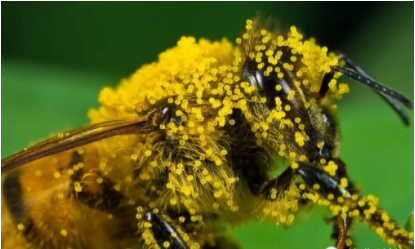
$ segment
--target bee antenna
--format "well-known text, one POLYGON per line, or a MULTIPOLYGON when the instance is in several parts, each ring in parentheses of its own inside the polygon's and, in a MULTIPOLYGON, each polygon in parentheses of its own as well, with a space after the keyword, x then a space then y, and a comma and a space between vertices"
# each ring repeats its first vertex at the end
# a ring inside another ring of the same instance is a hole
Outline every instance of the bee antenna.
MULTIPOLYGON (((413 109, 413 105, 412 105, 411 101, 401 94, 377 82, 361 73, 356 72, 350 69, 341 67, 339 66, 333 66, 331 67, 333 71, 339 72, 356 81, 364 84, 370 87, 376 91, 380 94, 382 94, 382 97, 386 96, 391 97, 397 100, 410 109, 413 109)), ((394 109, 398 111, 399 115, 401 112, 396 109, 396 103, 394 103, 392 99, 388 98, 384 98, 394 109)))
POLYGON ((381 92, 375 91, 378 95, 382 97, 389 105, 391 107, 394 109, 401 119, 406 126, 409 126, 410 122, 408 117, 403 108, 392 98, 385 94, 381 92))

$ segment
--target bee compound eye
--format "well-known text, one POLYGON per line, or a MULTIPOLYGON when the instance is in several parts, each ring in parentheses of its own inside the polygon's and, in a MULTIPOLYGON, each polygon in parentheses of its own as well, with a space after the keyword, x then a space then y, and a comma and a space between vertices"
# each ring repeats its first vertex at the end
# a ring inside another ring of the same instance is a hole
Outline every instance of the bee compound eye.
POLYGON ((257 87, 259 89, 264 89, 265 81, 264 76, 261 70, 259 69, 258 68, 256 63, 252 61, 247 61, 244 66, 242 72, 242 78, 243 80, 248 82, 252 85, 257 87))

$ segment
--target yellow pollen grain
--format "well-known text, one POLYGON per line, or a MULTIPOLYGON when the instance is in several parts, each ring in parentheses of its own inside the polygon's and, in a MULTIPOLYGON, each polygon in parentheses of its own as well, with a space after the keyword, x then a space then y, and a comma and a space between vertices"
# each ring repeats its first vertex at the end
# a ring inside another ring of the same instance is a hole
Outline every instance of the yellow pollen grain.
POLYGON ((138 155, 136 154, 132 154, 131 157, 132 161, 133 159, 134 161, 138 159, 138 155))
POLYGON ((67 235, 67 230, 65 229, 61 229, 60 232, 61 235, 66 237, 67 235))
POLYGON ((82 191, 82 187, 79 182, 76 182, 75 184, 75 188, 74 188, 76 192, 81 192, 82 191))
POLYGON ((24 229, 24 225, 21 223, 20 222, 17 226, 17 229, 21 231, 24 229))
POLYGON ((149 157, 152 153, 150 150, 145 150, 147 151, 143 154, 147 157, 149 157))

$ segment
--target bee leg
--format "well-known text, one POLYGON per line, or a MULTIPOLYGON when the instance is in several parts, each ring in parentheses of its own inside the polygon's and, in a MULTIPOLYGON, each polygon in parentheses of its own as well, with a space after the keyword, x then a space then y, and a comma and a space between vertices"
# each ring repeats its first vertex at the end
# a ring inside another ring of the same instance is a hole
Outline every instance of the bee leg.
POLYGON ((288 167, 285 171, 276 178, 274 179, 265 181, 262 185, 262 189, 261 193, 264 198, 268 200, 274 200, 278 199, 272 194, 276 189, 276 193, 281 194, 290 187, 296 176, 294 170, 290 167, 288 167))
MULTIPOLYGON (((329 176, 319 169, 313 166, 310 166, 300 163, 298 168, 296 169, 289 167, 281 174, 277 178, 269 180, 266 175, 255 170, 255 167, 250 167, 249 162, 248 164, 243 165, 244 175, 247 180, 248 186, 254 195, 261 195, 263 198, 272 201, 278 198, 272 197, 272 191, 276 189, 278 194, 282 194, 292 183, 299 174, 302 177, 308 186, 308 189, 312 189, 315 184, 323 185, 320 190, 324 192, 335 192, 340 184, 338 180, 329 176)), ((331 236, 332 238, 337 240, 336 245, 338 249, 346 249, 350 248, 346 244, 352 245, 351 239, 346 236, 351 226, 351 219, 347 217, 343 217, 339 214, 334 217, 335 221, 333 232, 331 236)), ((339 163, 339 172, 343 175, 347 175, 344 165, 339 163)), ((304 184, 299 184, 299 189, 301 194, 308 192, 305 188, 304 184)), ((300 204, 306 204, 310 200, 307 198, 300 198, 300 204)), ((352 192, 351 187, 349 191, 352 192)))
MULTIPOLYGON (((298 167, 295 172, 302 177, 307 186, 328 202, 333 213, 337 218, 337 225, 335 225, 335 230, 333 234, 337 239, 337 245, 339 249, 347 248, 347 246, 351 246, 351 240, 347 237, 347 233, 350 227, 348 219, 354 217, 367 222, 370 228, 382 236, 387 242, 393 246, 409 248, 414 245, 413 233, 409 233, 402 228, 398 228, 396 223, 390 218, 386 212, 378 207, 378 199, 371 195, 366 197, 358 195, 347 177, 343 177, 339 180, 338 178, 331 176, 324 171, 314 166, 299 162, 298 167)), ((339 169, 343 168, 340 165, 339 169)))
MULTIPOLYGON (((288 168, 281 174, 276 178, 271 180, 267 180, 266 176, 261 176, 252 172, 249 173, 250 178, 248 178, 248 185, 253 193, 259 193, 266 199, 271 201, 277 199, 272 197, 272 191, 276 189, 278 194, 282 194, 292 183, 295 179, 298 173, 305 178, 306 183, 313 181, 313 177, 311 173, 303 172, 309 170, 304 166, 300 166, 296 171, 291 167, 288 168)), ((338 214, 335 218, 335 222, 333 228, 333 232, 331 236, 333 239, 337 240, 336 245, 336 249, 349 249, 352 243, 351 239, 346 235, 351 227, 351 219, 338 214)), ((300 204, 306 204, 310 200, 306 198, 300 198, 300 204)), ((330 182, 326 183, 329 179, 323 179, 323 181, 330 189, 330 182)), ((299 187, 301 193, 305 193, 304 188, 299 187)), ((345 172, 345 168, 338 171, 345 172)), ((317 168, 311 166, 312 170, 317 168)), ((312 186, 317 183, 317 182, 311 184, 312 186)))
POLYGON ((277 190, 277 193, 283 193, 290 185, 295 179, 295 174, 291 167, 287 168, 284 172, 274 179, 269 179, 265 169, 258 168, 254 163, 247 161, 238 161, 238 168, 241 169, 243 177, 246 179, 248 187, 253 195, 262 197, 268 200, 276 200, 273 198, 271 198, 273 191, 277 190))
MULTIPOLYGON (((331 238, 336 241, 336 248, 342 248, 341 245, 346 249, 352 248, 349 245, 356 247, 351 238, 347 236, 352 226, 353 219, 349 217, 342 217, 343 212, 333 217, 333 233, 331 234, 331 238)), ((346 165, 340 160, 335 160, 338 167, 336 174, 339 179, 344 178, 348 179, 346 165)), ((357 191, 349 181, 350 189, 353 192, 357 192, 357 191)))
POLYGON ((158 246, 161 248, 186 249, 188 248, 188 246, 176 229, 160 215, 155 213, 148 211, 143 214, 143 220, 152 225, 144 225, 149 228, 158 246))
MULTIPOLYGON (((351 198, 351 196, 355 191, 352 186, 343 190, 339 189, 341 183, 338 179, 331 176, 327 174, 323 171, 313 166, 302 163, 299 163, 299 167, 295 170, 303 179, 308 186, 309 189, 318 193, 329 199, 334 199, 334 197, 340 197, 345 196, 351 198)), ((349 249, 352 244, 352 241, 350 237, 348 237, 348 232, 351 227, 351 223, 352 219, 348 217, 346 213, 340 212, 331 220, 334 221, 333 229, 333 233, 331 235, 332 239, 336 240, 336 245, 335 243, 337 249, 349 249)), ((343 176, 347 175, 344 165, 339 162, 339 166, 338 173, 343 176)))
POLYGON ((327 218, 323 219, 325 220, 327 224, 334 223, 333 226, 333 231, 331 234, 331 239, 336 240, 336 245, 335 243, 336 248, 347 249, 352 249, 351 245, 353 244, 353 248, 356 248, 356 246, 348 235, 349 231, 350 231, 352 219, 348 217, 349 218, 344 219, 341 215, 337 215, 331 218, 327 218))

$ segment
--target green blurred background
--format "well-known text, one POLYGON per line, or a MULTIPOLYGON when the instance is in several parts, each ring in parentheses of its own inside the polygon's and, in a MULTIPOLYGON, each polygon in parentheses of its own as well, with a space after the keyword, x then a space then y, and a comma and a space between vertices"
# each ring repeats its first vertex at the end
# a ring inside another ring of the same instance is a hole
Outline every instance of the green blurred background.
MULTIPOLYGON (((167 48, 174 46, 181 36, 188 35, 216 40, 226 36, 233 42, 243 29, 245 20, 260 13, 264 16, 273 16, 284 26, 297 25, 307 37, 314 36, 321 44, 328 45, 329 49, 344 51, 376 79, 404 93, 413 101, 414 83, 414 3, 305 3, 260 2, 240 3, 149 3, 115 2, 95 3, 67 2, 63 3, 41 2, 2 2, 2 87, 2 149, 2 158, 52 134, 89 123, 85 115, 89 107, 98 107, 97 98, 100 89, 107 85, 115 86, 121 78, 129 75, 141 65, 156 60, 159 53, 167 48)), ((342 134, 342 158, 349 166, 349 173, 354 181, 362 184, 362 194, 372 193, 380 198, 380 204, 403 225, 413 208, 414 198, 414 140, 413 113, 409 111, 411 127, 405 127, 391 109, 368 88, 351 82, 351 92, 339 104, 339 115, 342 134)), ((322 217, 330 217, 325 207, 317 207, 299 214, 291 228, 273 227, 268 224, 250 223, 231 232, 244 248, 325 248, 334 243, 328 239, 332 225, 326 225, 322 217)), ((368 231, 365 224, 357 224, 353 233, 358 248, 389 248, 374 232, 368 231)))

